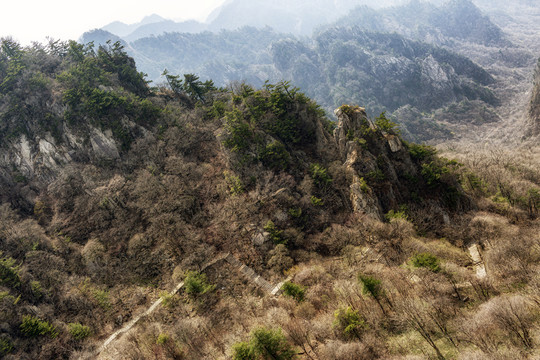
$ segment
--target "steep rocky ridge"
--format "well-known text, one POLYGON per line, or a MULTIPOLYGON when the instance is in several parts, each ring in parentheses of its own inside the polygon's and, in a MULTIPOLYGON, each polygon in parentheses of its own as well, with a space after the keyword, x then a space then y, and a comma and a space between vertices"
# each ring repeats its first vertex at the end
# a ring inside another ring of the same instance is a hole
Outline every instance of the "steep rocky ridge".
POLYGON ((437 5, 428 2, 412 1, 404 5, 375 10, 368 7, 358 7, 342 18, 338 19, 332 26, 357 26, 367 30, 388 33, 397 32, 411 39, 442 45, 451 45, 456 41, 465 41, 488 46, 498 46, 503 47, 511 45, 500 28, 496 25, 476 7, 471 0, 453 0, 437 5))
POLYGON ((0 198, 17 202, 17 208, 31 212, 37 194, 42 191, 72 163, 115 163, 134 139, 145 133, 144 125, 148 125, 159 111, 153 104, 144 100, 148 90, 142 76, 135 69, 133 60, 121 51, 121 47, 102 47, 97 52, 76 43, 64 44, 60 48, 58 43, 50 43, 50 49, 39 48, 28 52, 11 41, 4 41, 4 51, 0 54, 2 62, 2 96, 0 100, 0 134, 2 154, 0 161, 0 198), (94 54, 85 58, 88 53, 94 54))
POLYGON ((374 122, 368 118, 364 108, 344 105, 336 110, 338 124, 334 134, 340 156, 346 170, 350 172, 350 198, 354 211, 367 213, 381 220, 386 213, 404 206, 412 209, 418 206, 414 199, 422 198, 423 206, 429 206, 433 212, 432 216, 442 219, 448 211, 459 209, 469 209, 470 202, 464 197, 460 186, 452 177, 442 178, 432 182, 426 170, 428 166, 440 167, 436 172, 445 167, 455 165, 433 160, 430 149, 405 142, 397 134, 391 122, 382 115, 374 122))

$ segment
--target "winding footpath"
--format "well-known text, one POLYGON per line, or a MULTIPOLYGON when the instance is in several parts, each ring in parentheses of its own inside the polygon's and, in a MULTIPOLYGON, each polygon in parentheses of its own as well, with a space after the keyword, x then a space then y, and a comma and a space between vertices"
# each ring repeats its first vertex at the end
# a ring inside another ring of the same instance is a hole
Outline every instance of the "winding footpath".
POLYGON ((468 248, 469 253, 473 261, 473 265, 476 271, 476 276, 480 279, 486 278, 487 274, 485 264, 482 258, 479 249, 479 245, 476 243, 472 243, 468 248))
MULTIPOLYGON (((256 273, 256 272, 240 261, 230 253, 226 253, 218 256, 210 262, 206 264, 201 268, 201 272, 209 267, 214 265, 221 261, 225 261, 234 267, 237 271, 241 273, 253 284, 260 288, 269 295, 274 296, 279 295, 282 286, 285 282, 290 280, 292 277, 290 276, 285 280, 274 286, 269 282, 256 273)), ((143 318, 151 314, 159 307, 163 300, 164 299, 160 297, 145 311, 132 319, 124 326, 116 331, 107 338, 99 348, 89 355, 80 359, 94 359, 101 353, 120 336, 128 332, 143 318)), ((169 294, 173 295, 177 294, 184 285, 184 281, 181 281, 169 294)))

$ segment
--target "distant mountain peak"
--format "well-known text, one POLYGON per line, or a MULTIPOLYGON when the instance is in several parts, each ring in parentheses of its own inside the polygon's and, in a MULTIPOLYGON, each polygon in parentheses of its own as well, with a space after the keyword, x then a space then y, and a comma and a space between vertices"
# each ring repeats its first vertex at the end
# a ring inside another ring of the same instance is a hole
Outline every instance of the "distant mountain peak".
POLYGON ((168 20, 157 14, 152 14, 147 16, 146 16, 140 21, 139 25, 143 25, 155 23, 164 21, 168 20))
POLYGON ((109 24, 102 27, 102 29, 120 37, 125 37, 132 33, 137 29, 142 26, 163 22, 168 20, 156 14, 152 14, 147 16, 146 16, 139 22, 128 24, 119 21, 115 21, 109 24))

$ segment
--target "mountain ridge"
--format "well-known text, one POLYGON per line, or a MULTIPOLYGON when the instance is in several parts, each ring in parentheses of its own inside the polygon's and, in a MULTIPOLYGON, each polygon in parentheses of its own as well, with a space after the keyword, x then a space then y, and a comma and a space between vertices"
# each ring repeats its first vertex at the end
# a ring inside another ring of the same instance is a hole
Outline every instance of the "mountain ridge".
POLYGON ((156 14, 152 14, 144 17, 140 22, 130 24, 126 24, 122 22, 118 21, 113 22, 102 27, 101 29, 109 32, 117 36, 122 37, 127 36, 136 31, 138 27, 155 23, 160 23, 158 22, 166 21, 166 19, 156 14))
POLYGON ((267 83, 257 88, 242 82, 220 89, 194 75, 165 73, 167 85, 151 88, 120 43, 97 47, 70 42, 22 48, 11 40, 3 40, 0 49, 0 310, 0 356, 10 360, 25 358, 92 358, 106 337, 138 320, 137 314, 154 311, 131 328, 129 336, 118 337, 100 356, 104 358, 213 359, 223 357, 242 358, 243 349, 263 357, 254 339, 259 333, 280 343, 266 348, 274 354, 288 353, 286 360, 314 357, 348 360, 352 354, 363 360, 381 359, 426 353, 438 357, 508 354, 537 354, 537 253, 540 177, 533 161, 528 168, 499 154, 465 153, 463 163, 439 156, 435 148, 403 141, 396 124, 383 113, 373 119, 358 105, 341 105, 336 111, 337 125, 328 119, 318 104, 287 82, 267 83), (238 269, 264 285, 290 279, 282 286, 283 296, 275 297, 238 274, 238 269), (229 251, 231 261, 202 270, 209 261, 229 251), (506 325, 530 332, 525 338, 513 334, 506 325), (498 345, 493 349, 482 349, 486 335, 498 345))
POLYGON ((471 0, 451 0, 438 5, 429 2, 411 1, 407 4, 378 10, 374 10, 364 6, 355 9, 329 26, 357 26, 366 30, 389 33, 396 32, 410 39, 419 40, 440 45, 449 45, 454 41, 468 41, 487 46, 499 46, 504 47, 512 44, 505 38, 502 30, 485 15, 480 10, 471 0))
MULTIPOLYGON (((329 114, 343 102, 350 101, 367 106, 372 115, 386 110, 392 111, 410 103, 421 111, 431 111, 455 101, 480 99, 491 106, 496 105, 498 100, 487 86, 493 83, 493 78, 483 69, 465 57, 435 46, 410 40, 396 34, 390 35, 367 32, 355 27, 347 28, 334 28, 321 32, 309 43, 271 31, 246 28, 235 31, 224 31, 218 34, 208 32, 199 34, 169 34, 131 42, 127 48, 135 57, 143 70, 154 79, 165 69, 179 73, 198 73, 202 78, 212 79, 222 87, 233 81, 244 80, 259 86, 267 80, 274 82, 284 79, 289 80, 307 90, 308 94, 322 104, 329 114), (164 59, 156 64, 153 58, 164 59), (162 43, 172 45, 165 48, 162 43), (340 95, 341 88, 347 89, 340 95), (404 87, 411 88, 403 92, 404 87)), ((87 33, 86 41, 99 38, 87 33)), ((412 139, 421 134, 411 132, 412 139)), ((429 134, 421 139, 428 139, 434 136, 429 134)))
MULTIPOLYGON (((174 73, 196 73, 203 78, 212 79, 220 86, 225 86, 232 81, 243 81, 260 86, 267 80, 275 82, 285 79, 305 89, 309 95, 322 104, 329 115, 333 117, 333 110, 344 102, 352 101, 366 107, 372 116, 384 111, 399 111, 401 124, 408 139, 419 141, 435 141, 468 135, 462 128, 462 121, 453 121, 451 103, 460 104, 455 118, 466 120, 468 116, 474 126, 481 127, 482 123, 494 123, 502 119, 493 114, 502 99, 513 95, 511 88, 519 76, 510 70, 510 66, 528 67, 531 56, 522 49, 514 48, 500 28, 495 25, 469 0, 430 3, 416 2, 387 9, 369 10, 365 7, 355 10, 363 16, 338 19, 336 23, 318 28, 310 38, 281 34, 269 28, 250 30, 246 28, 218 33, 166 34, 125 43, 130 54, 135 57, 140 67, 154 81, 163 81, 162 73, 165 69, 174 73), (436 56, 411 58, 401 51, 403 47, 400 42, 417 49, 431 45, 436 56), (333 49, 320 47, 320 38, 335 34, 343 44, 333 41, 333 49), (387 49, 370 45, 370 38, 388 38, 394 36, 394 40, 387 43, 387 49), (495 82, 478 81, 473 77, 483 74, 496 78, 495 82), (421 27, 406 19, 414 16, 423 18, 421 27), (454 19, 451 26, 443 26, 444 13, 454 19), (412 16, 396 16, 406 9, 412 16), (381 35, 387 32, 397 31, 401 35, 381 35), (453 58, 449 67, 443 58, 453 58), (456 52, 464 58, 458 60, 454 56, 456 52), (376 67, 387 70, 377 72, 376 67), (213 44, 211 49, 204 44, 213 44), (391 54, 395 49, 399 55, 391 54), (414 90, 402 91, 406 87, 414 90), (351 37, 346 33, 357 34, 351 37), (408 106, 412 109, 399 109, 408 106)), ((103 34, 88 33, 82 38, 83 42, 104 39, 103 34)))

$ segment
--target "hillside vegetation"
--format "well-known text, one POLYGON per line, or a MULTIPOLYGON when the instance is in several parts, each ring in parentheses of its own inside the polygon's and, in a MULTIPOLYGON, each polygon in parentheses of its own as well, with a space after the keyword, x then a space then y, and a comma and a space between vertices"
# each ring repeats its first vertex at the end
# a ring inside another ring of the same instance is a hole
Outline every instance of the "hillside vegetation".
MULTIPOLYGON (((287 79, 306 90, 307 94, 321 104, 330 116, 335 108, 349 101, 363 105, 372 117, 386 110, 390 113, 404 106, 412 106, 415 112, 430 114, 438 109, 452 117, 452 112, 447 109, 448 105, 463 101, 468 104, 466 113, 475 114, 484 108, 488 111, 500 101, 489 87, 496 81, 484 69, 465 57, 437 46, 411 40, 397 34, 374 33, 355 26, 330 28, 315 34, 310 41, 296 39, 291 35, 277 33, 268 28, 260 30, 248 27, 233 31, 224 31, 217 33, 204 32, 199 34, 173 33, 140 39, 130 43, 127 48, 139 60, 141 68, 153 79, 158 80, 164 68, 181 74, 194 72, 223 86, 232 81, 244 81, 261 87, 266 80, 277 82, 287 79)), ((404 136, 410 140, 422 140, 452 137, 450 130, 430 119, 420 116, 401 116, 399 120, 405 131, 404 136), (425 131, 417 131, 420 126, 425 131)), ((82 40, 103 43, 108 37, 102 30, 86 33, 82 40)))
POLYGON ((155 359, 280 359, 473 358, 482 359, 533 358, 539 357, 540 253, 539 242, 540 174, 534 162, 521 168, 519 158, 483 166, 467 156, 462 163, 439 156, 434 148, 403 141, 396 124, 383 113, 371 118, 361 106, 343 105, 336 110, 337 125, 327 119, 320 106, 288 82, 266 83, 258 88, 239 82, 222 89, 189 73, 181 77, 165 71, 166 85, 152 89, 119 43, 97 48, 73 43, 54 42, 25 49, 5 38, 0 51, 1 198, 0 215, 0 353, 7 359, 46 359, 91 357, 104 339, 162 297, 162 306, 100 354, 101 358, 155 359), (289 277, 279 297, 261 291, 225 262, 200 269, 218 255, 228 252, 275 284, 289 277), (169 293, 183 278, 185 286, 176 296, 169 293), (504 167, 504 177, 493 176, 504 167))
POLYGON ((500 28, 496 25, 470 0, 453 0, 443 2, 438 6, 430 2, 411 1, 403 5, 374 10, 366 6, 358 7, 350 12, 345 16, 337 20, 333 26, 358 26, 367 30, 388 33, 396 32, 413 39, 426 41, 426 42, 452 46, 452 42, 465 41, 490 46, 498 46, 502 47, 511 45, 500 28))

